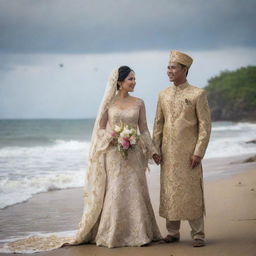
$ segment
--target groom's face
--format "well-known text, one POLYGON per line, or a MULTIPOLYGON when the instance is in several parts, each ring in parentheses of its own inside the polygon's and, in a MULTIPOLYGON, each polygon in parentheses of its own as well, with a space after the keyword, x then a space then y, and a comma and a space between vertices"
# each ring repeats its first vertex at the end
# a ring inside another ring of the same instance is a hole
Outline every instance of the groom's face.
POLYGON ((170 81, 173 82, 180 81, 184 79, 185 77, 186 79, 186 69, 183 68, 179 63, 175 62, 170 62, 167 68, 167 74, 169 78, 170 81))

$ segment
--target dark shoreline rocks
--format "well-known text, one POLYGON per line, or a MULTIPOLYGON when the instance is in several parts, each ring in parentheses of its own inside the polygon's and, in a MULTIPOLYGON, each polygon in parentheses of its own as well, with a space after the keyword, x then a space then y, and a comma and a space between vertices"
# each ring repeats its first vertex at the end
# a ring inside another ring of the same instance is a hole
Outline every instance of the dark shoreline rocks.
POLYGON ((242 161, 242 163, 245 163, 256 162, 256 155, 253 156, 248 158, 242 161))

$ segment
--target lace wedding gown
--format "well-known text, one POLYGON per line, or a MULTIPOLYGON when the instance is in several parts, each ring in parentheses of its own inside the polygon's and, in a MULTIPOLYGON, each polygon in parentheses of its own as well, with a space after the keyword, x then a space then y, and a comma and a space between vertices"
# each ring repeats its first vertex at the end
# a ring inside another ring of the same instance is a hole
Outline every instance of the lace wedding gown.
MULTIPOLYGON (((79 228, 75 240, 68 238, 49 237, 50 241, 45 238, 35 238, 30 241, 27 239, 11 243, 9 245, 10 250, 18 252, 19 250, 27 248, 34 249, 47 250, 58 247, 65 242, 69 242, 72 244, 95 243, 99 246, 105 246, 110 248, 128 246, 141 246, 155 240, 160 240, 161 236, 155 218, 149 195, 145 171, 148 164, 148 158, 155 152, 147 126, 145 107, 143 100, 131 96, 125 105, 120 105, 114 100, 110 105, 100 121, 100 128, 99 132, 101 153, 105 175, 104 183, 95 188, 93 193, 97 194, 102 188, 104 196, 101 204, 97 202, 99 215, 95 221, 92 220, 95 214, 84 214, 80 223, 79 228), (134 150, 129 151, 127 160, 124 160, 119 152, 117 151, 116 146, 111 146, 110 141, 112 140, 111 133, 115 125, 119 125, 121 121, 139 130, 140 134, 140 139, 134 150)), ((90 207, 95 208, 95 205, 90 206, 91 201, 85 201, 90 207)), ((98 176, 94 179, 98 179, 99 175, 98 176)))
MULTIPOLYGON (((97 245, 103 245, 109 247, 132 246, 139 246, 161 238, 150 200, 147 184, 145 171, 147 167, 147 154, 153 154, 153 147, 147 125, 144 102, 141 99, 133 98, 134 101, 128 103, 123 110, 118 104, 113 103, 105 114, 101 123, 103 130, 108 122, 111 128, 116 124, 120 124, 120 121, 135 128, 139 127, 141 138, 140 144, 136 147, 134 151, 129 151, 127 160, 124 160, 121 155, 114 146, 110 146, 106 152, 106 165, 107 181, 106 192, 102 212, 98 222, 97 233, 95 237, 95 241, 97 245)), ((107 132, 106 136, 111 140, 111 136, 107 132)))

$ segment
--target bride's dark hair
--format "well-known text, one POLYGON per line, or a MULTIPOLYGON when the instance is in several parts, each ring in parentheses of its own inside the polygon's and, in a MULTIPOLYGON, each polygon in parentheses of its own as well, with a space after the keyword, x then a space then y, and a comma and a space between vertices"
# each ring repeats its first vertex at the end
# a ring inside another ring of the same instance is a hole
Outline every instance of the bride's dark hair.
MULTIPOLYGON (((133 71, 130 67, 126 66, 122 66, 118 68, 118 80, 116 81, 120 82, 124 81, 127 76, 128 76, 131 71, 133 71)), ((121 89, 120 88, 120 86, 118 83, 117 85, 117 90, 121 89)))

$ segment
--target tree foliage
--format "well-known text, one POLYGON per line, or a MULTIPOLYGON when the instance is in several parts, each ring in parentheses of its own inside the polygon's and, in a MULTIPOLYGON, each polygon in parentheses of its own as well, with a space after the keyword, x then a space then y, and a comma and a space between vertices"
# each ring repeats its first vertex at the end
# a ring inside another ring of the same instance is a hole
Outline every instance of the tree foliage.
POLYGON ((256 66, 249 66, 247 67, 243 67, 235 71, 222 71, 219 75, 212 78, 208 80, 208 84, 205 88, 208 93, 208 97, 210 106, 212 110, 213 120, 238 120, 247 119, 256 120, 256 116, 252 116, 256 113, 256 66))

